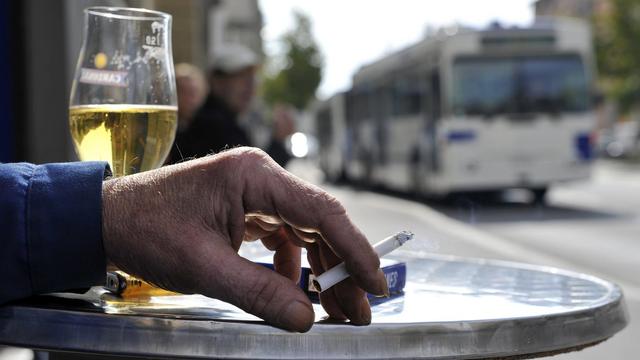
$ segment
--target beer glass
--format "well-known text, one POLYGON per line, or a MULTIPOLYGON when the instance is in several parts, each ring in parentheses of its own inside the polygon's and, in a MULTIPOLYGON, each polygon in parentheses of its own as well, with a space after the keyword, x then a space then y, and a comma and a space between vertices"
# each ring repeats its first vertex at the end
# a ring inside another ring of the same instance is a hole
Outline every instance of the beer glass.
POLYGON ((171 44, 171 16, 165 13, 143 9, 108 7, 93 7, 85 10, 84 36, 71 89, 69 116, 70 128, 76 151, 81 160, 100 160, 109 162, 114 175, 121 176, 161 167, 173 143, 177 125, 177 98, 171 44))

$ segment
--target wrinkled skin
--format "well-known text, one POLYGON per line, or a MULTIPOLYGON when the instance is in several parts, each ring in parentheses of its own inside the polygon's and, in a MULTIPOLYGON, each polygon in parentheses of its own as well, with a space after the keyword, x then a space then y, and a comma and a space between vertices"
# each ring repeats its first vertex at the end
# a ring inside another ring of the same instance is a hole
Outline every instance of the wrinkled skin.
POLYGON ((321 294, 321 303, 333 319, 349 319, 353 324, 364 325, 371 322, 371 310, 364 291, 380 295, 388 293, 385 278, 379 267, 379 259, 363 235, 350 220, 341 204, 326 192, 297 178, 280 167, 263 152, 252 148, 237 148, 219 154, 166 167, 156 170, 106 181, 103 186, 103 238, 106 255, 110 262, 123 270, 164 288, 184 293, 199 293, 231 303, 275 326, 299 332, 308 331, 313 324, 314 314, 310 301, 295 283, 299 279, 301 246, 306 248, 313 273, 319 274, 344 260, 352 277, 321 294), (242 242, 260 239, 267 248, 274 251, 275 273, 236 254, 242 242))

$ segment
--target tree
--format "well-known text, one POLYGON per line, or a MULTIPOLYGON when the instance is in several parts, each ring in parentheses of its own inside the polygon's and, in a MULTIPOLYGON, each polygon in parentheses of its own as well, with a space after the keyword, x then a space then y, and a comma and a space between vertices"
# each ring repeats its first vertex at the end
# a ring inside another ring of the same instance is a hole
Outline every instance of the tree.
POLYGON ((272 105, 283 102, 291 104, 300 110, 304 109, 310 101, 315 98, 315 94, 321 80, 322 70, 322 57, 311 32, 311 20, 304 14, 295 11, 295 28, 283 35, 282 41, 284 45, 285 52, 282 56, 282 65, 274 75, 265 77, 262 90, 265 101, 272 105))
POLYGON ((627 111, 640 105, 640 3, 636 0, 611 0, 611 11, 599 16, 595 20, 595 47, 597 58, 597 63, 603 89, 607 95, 618 101, 622 111, 627 111))

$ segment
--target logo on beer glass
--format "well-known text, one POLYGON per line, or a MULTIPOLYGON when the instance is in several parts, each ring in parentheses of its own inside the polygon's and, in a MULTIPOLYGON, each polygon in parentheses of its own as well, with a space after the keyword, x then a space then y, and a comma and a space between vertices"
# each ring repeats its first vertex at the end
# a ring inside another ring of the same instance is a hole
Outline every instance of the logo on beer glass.
POLYGON ((128 72, 120 71, 98 70, 99 69, 82 68, 80 71, 80 76, 79 81, 83 83, 89 84, 110 86, 123 87, 128 87, 127 76, 128 72))
POLYGON ((155 47, 163 47, 164 45, 162 42, 164 27, 162 23, 155 21, 151 23, 151 28, 152 34, 145 36, 145 45, 155 47))

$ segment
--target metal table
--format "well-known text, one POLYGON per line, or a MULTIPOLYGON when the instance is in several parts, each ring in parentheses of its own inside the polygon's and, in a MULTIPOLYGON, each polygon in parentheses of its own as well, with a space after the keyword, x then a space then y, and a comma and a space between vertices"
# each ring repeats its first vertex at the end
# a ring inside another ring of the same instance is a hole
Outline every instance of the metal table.
POLYGON ((63 295, 39 297, 0 308, 0 343, 54 351, 70 351, 100 354, 163 357, 263 359, 314 358, 344 359, 349 358, 426 358, 430 359, 525 358, 578 349, 607 339, 626 326, 628 317, 620 287, 595 277, 555 269, 507 262, 439 256, 415 258, 405 252, 400 259, 407 262, 408 277, 404 295, 373 307, 373 324, 364 327, 322 322, 323 312, 320 306, 315 306, 318 321, 308 333, 298 334, 274 328, 228 304, 201 296, 156 297, 143 301, 124 301, 102 293, 96 288, 83 296, 63 295))

